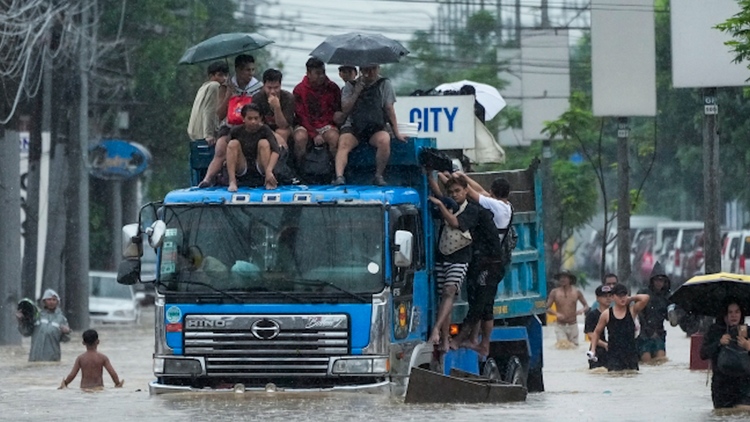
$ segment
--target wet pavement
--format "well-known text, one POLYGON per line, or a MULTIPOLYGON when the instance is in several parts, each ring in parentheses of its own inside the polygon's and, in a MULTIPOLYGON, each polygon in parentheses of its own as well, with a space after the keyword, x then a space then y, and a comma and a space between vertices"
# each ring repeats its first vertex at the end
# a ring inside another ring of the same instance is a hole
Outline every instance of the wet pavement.
POLYGON ((626 374, 593 373, 588 371, 584 344, 573 350, 556 350, 553 327, 545 327, 544 374, 546 392, 529 394, 527 402, 503 405, 405 405, 402 398, 356 393, 296 394, 280 393, 210 394, 180 394, 149 396, 147 383, 152 380, 151 359, 153 344, 153 308, 146 308, 141 323, 136 326, 96 325, 100 335, 100 351, 108 355, 125 385, 116 390, 105 371, 105 390, 93 393, 79 391, 80 375, 66 390, 57 390, 61 380, 70 370, 77 355, 83 352, 79 331, 73 334, 73 341, 63 345, 61 363, 27 363, 29 339, 24 339, 21 346, 0 346, 0 420, 76 420, 165 421, 263 420, 268 421, 311 420, 340 421, 361 419, 411 421, 431 420, 472 421, 501 418, 505 421, 629 421, 662 420, 698 421, 709 420, 748 420, 750 414, 715 413, 712 409, 707 371, 689 371, 690 341, 678 328, 669 327, 667 341, 668 362, 659 366, 642 365, 640 373, 626 374))

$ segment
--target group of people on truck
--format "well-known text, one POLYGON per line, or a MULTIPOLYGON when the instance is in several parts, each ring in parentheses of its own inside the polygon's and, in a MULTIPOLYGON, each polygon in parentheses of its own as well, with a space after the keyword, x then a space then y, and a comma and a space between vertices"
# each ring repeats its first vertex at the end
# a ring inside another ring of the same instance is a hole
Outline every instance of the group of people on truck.
POLYGON ((426 168, 431 192, 430 200, 434 207, 434 213, 441 221, 435 263, 435 272, 440 303, 435 324, 428 340, 436 345, 440 351, 465 347, 475 350, 480 356, 487 357, 490 349, 490 337, 494 324, 493 308, 498 286, 511 260, 511 252, 509 231, 512 219, 513 210, 509 201, 510 183, 504 178, 494 179, 489 193, 478 183, 463 172, 446 172, 433 174, 432 170, 426 168), (468 282, 466 287, 469 309, 458 335, 451 340, 449 329, 451 324, 451 313, 454 300, 461 290, 464 281, 468 282), (447 194, 442 193, 441 183, 447 194))
POLYGON ((234 59, 235 75, 229 79, 228 64, 216 61, 208 66, 208 78, 195 97, 187 131, 192 142, 203 143, 214 149, 213 158, 198 183, 199 187, 212 186, 219 181, 222 169, 226 169, 226 182, 229 191, 236 191, 240 182, 247 176, 261 176, 267 189, 274 189, 280 183, 299 183, 300 178, 330 177, 330 159, 334 161, 333 185, 346 184, 345 173, 349 152, 362 143, 368 143, 376 149, 376 166, 372 184, 385 186, 384 172, 390 157, 391 137, 403 142, 407 140, 399 131, 394 108, 395 93, 389 79, 380 76, 380 66, 376 64, 361 67, 339 66, 339 74, 345 82, 343 89, 326 76, 325 64, 315 57, 306 61, 306 74, 291 92, 281 89, 282 72, 274 68, 263 71, 262 83, 254 77, 256 68, 254 57, 243 53, 234 59))

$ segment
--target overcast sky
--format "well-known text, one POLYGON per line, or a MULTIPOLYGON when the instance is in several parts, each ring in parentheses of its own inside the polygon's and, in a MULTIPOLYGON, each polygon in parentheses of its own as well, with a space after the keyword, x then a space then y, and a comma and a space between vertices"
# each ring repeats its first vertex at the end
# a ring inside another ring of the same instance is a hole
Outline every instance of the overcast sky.
MULTIPOLYGON (((301 80, 305 73, 305 63, 311 51, 324 40, 326 36, 352 32, 379 33, 400 41, 405 45, 415 31, 421 29, 429 29, 437 15, 438 3, 415 3, 386 0, 276 0, 258 6, 257 19, 260 26, 258 32, 276 41, 268 47, 276 59, 284 63, 284 88, 290 90, 301 80)), ((336 65, 330 65, 327 69, 328 76, 341 85, 336 65)))

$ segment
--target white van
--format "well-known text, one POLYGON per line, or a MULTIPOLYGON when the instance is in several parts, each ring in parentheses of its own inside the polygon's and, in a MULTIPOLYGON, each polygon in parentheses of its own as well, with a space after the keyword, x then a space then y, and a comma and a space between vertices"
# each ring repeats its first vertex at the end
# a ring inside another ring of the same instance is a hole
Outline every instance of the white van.
MULTIPOLYGON (((658 224, 671 221, 669 217, 645 215, 634 215, 630 217, 630 236, 631 266, 634 260, 634 251, 642 238, 653 235, 658 224)), ((606 250, 606 273, 617 273, 617 223, 614 219, 609 231, 608 242, 606 250)))
POLYGON ((736 230, 736 231, 727 231, 722 238, 721 261, 721 272, 737 273, 739 270, 739 259, 741 242, 743 241, 743 231, 736 230))
POLYGON ((689 251, 693 244, 695 237, 701 233, 704 229, 704 222, 700 221, 679 221, 675 222, 666 222, 657 224, 654 249, 656 257, 664 266, 665 271, 672 281, 672 287, 673 289, 684 281, 683 266, 684 252, 689 251))

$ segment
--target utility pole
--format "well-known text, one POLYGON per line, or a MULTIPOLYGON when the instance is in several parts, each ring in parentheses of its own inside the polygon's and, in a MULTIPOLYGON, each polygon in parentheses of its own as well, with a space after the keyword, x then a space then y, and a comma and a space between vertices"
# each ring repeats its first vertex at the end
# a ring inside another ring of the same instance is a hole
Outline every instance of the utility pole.
POLYGON ((19 135, 17 131, 4 130, 5 140, 6 148, 0 148, 0 217, 0 251, 0 275, 0 321, 0 345, 16 345, 21 344, 21 336, 17 330, 15 313, 17 304, 20 298, 21 284, 20 204, 19 161, 19 135))
POLYGON ((617 227, 617 261, 618 277, 621 283, 631 285, 630 238, 630 206, 629 169, 628 139, 629 137, 629 125, 627 117, 619 117, 617 135, 618 190, 617 227))
POLYGON ((541 27, 544 28, 549 28, 550 26, 549 16, 548 11, 548 0, 541 0, 541 27))
POLYGON ((89 106, 89 64, 92 53, 90 44, 91 34, 90 29, 91 19, 88 7, 84 7, 81 16, 81 35, 78 60, 78 69, 80 88, 78 130, 78 142, 71 142, 70 160, 72 196, 69 200, 69 215, 67 220, 66 245, 67 251, 65 269, 66 313, 72 329, 79 330, 88 327, 89 323, 88 303, 89 291, 88 273, 89 269, 89 191, 88 187, 89 177, 87 169, 88 156, 89 128, 88 110, 89 106))
POLYGON ((704 216, 705 220, 704 233, 705 274, 721 272, 720 249, 719 200, 719 176, 718 172, 719 158, 719 140, 717 120, 718 112, 718 107, 716 99, 716 88, 703 88, 704 112, 703 128, 704 194, 704 216))

